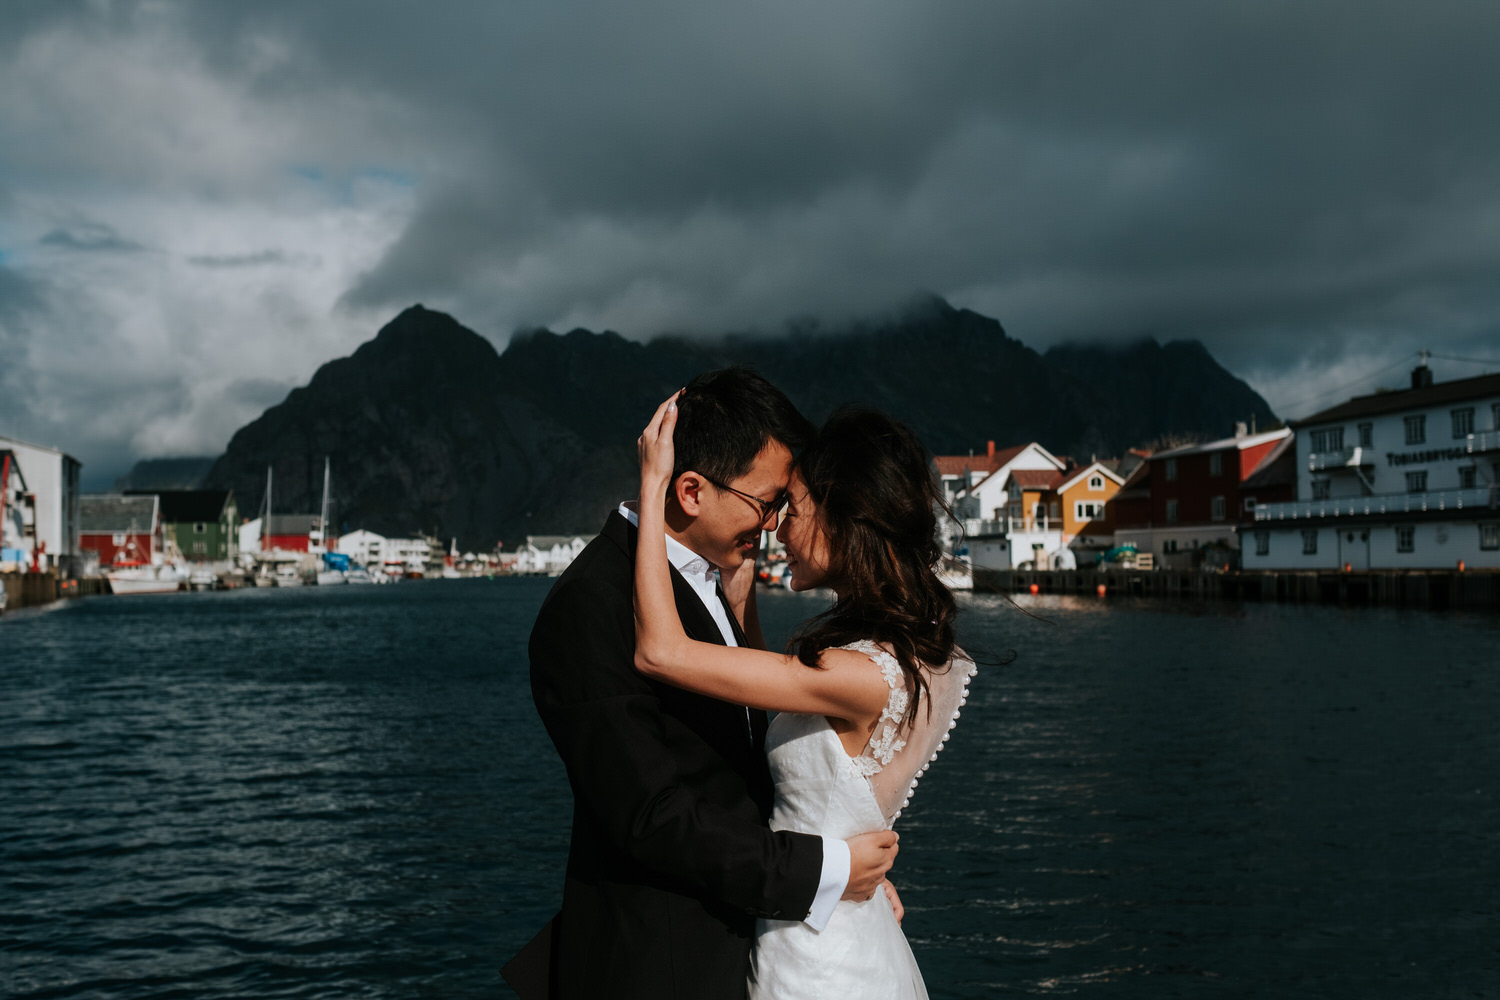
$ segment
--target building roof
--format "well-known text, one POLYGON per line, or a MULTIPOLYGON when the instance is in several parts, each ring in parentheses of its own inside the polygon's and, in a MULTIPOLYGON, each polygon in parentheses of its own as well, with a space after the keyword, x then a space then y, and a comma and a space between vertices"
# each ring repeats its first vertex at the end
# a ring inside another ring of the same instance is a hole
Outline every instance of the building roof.
POLYGON ((79 532, 120 534, 125 533, 151 534, 156 526, 157 500, 154 495, 84 494, 79 497, 79 532))
POLYGON ((306 535, 317 528, 320 519, 318 514, 272 514, 269 519, 269 530, 264 533, 269 536, 289 536, 306 535))
POLYGON ((160 498, 162 520, 169 523, 206 522, 217 522, 223 515, 232 494, 229 490, 125 490, 126 495, 133 496, 154 494, 160 498))
POLYGON ((1301 427, 1323 423, 1330 423, 1393 412, 1422 409, 1487 397, 1500 396, 1500 374, 1490 374, 1471 378, 1394 391, 1381 392, 1352 399, 1344 403, 1296 421, 1294 426, 1301 427))
POLYGON ((1043 469, 1039 470, 1025 469, 1019 469, 1010 471, 1010 477, 1021 489, 1040 490, 1053 490, 1064 481, 1066 473, 1056 469, 1043 469))
POLYGON ((1152 460, 1168 457, 1178 457, 1231 449, 1242 450, 1276 441, 1291 435, 1292 430, 1285 428, 1273 431, 1226 438, 1215 441, 1184 446, 1156 452, 1150 456, 1152 460))
POLYGON ((1096 460, 1087 466, 1069 470, 1061 475, 1067 476, 1056 488, 1060 492, 1071 486, 1086 475, 1097 471, 1115 481, 1117 485, 1123 484, 1124 478, 1115 471, 1108 463, 1096 460))
POLYGON ((1262 489, 1275 486, 1295 485, 1297 476, 1295 442, 1295 436, 1286 436, 1261 461, 1251 473, 1240 485, 1241 489, 1262 489))
POLYGON ((935 456, 934 461, 940 476, 958 476, 969 472, 989 474, 999 469, 1019 455, 1027 446, 1023 445, 992 452, 962 456, 935 456))

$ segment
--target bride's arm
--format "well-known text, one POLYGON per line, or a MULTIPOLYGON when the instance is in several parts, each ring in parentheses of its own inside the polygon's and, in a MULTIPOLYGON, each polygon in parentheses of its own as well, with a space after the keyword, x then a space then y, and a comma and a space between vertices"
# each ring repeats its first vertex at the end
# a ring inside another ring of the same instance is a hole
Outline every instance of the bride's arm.
POLYGON ((705 695, 766 710, 826 715, 852 721, 870 720, 880 715, 890 692, 879 670, 863 654, 842 650, 825 650, 818 668, 809 668, 792 656, 755 649, 698 642, 685 635, 675 604, 665 544, 665 498, 673 467, 672 435, 677 415, 674 396, 660 406, 638 441, 641 464, 639 527, 635 572, 636 666, 644 675, 705 695))

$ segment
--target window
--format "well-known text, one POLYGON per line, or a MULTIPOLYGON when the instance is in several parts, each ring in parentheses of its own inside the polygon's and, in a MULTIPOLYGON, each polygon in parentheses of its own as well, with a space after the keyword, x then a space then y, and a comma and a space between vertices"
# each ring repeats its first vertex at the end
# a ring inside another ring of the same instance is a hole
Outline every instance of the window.
POLYGON ((1305 529, 1301 532, 1302 536, 1302 552, 1306 555, 1312 555, 1317 553, 1317 547, 1318 533, 1316 529, 1305 529))
POLYGON ((1214 452, 1209 455, 1209 476, 1221 476, 1223 473, 1223 453, 1219 452, 1214 452))
POLYGON ((1420 444, 1425 442, 1425 415, 1416 415, 1404 417, 1405 435, 1405 444, 1420 444))
POLYGON ((1091 520, 1103 514, 1103 505, 1092 502, 1075 502, 1075 520, 1082 521, 1086 521, 1091 520))
POLYGON ((1423 471, 1406 472, 1407 493, 1421 493, 1426 491, 1427 485, 1427 472, 1423 471))
POLYGON ((1343 427, 1337 427, 1317 430, 1311 433, 1311 449, 1313 453, 1333 452, 1341 450, 1343 446, 1343 427))
POLYGON ((1246 496, 1242 502, 1242 508, 1245 513, 1249 514, 1253 513, 1256 507, 1256 498, 1253 496, 1246 496))
POLYGON ((1168 554, 1175 553, 1178 549, 1177 541, 1174 539, 1169 539, 1163 542, 1163 553, 1168 554))
POLYGON ((1088 489, 1092 491, 1098 491, 1104 489, 1104 480, 1102 476, 1094 475, 1089 478, 1088 483, 1088 489))
POLYGON ((1486 523, 1479 525, 1480 539, 1480 549, 1485 550, 1495 550, 1500 549, 1500 523, 1486 523))
POLYGON ((1474 431, 1474 410, 1471 406, 1451 411, 1452 427, 1452 437, 1456 439, 1469 437, 1474 431))
POLYGON ((1414 526, 1398 526, 1396 529, 1396 548, 1398 552, 1409 553, 1414 551, 1414 526))
POLYGON ((1178 500, 1169 498, 1166 502, 1166 520, 1170 523, 1174 523, 1178 521, 1178 500))
POLYGON ((1257 531, 1255 534, 1255 554, 1258 556, 1267 556, 1269 553, 1269 543, 1270 535, 1269 531, 1257 531))
POLYGON ((1053 500, 1048 505, 1048 515, 1053 521, 1061 520, 1062 512, 1061 501, 1053 500))
POLYGON ((1311 484, 1312 499, 1317 500, 1322 500, 1329 499, 1331 495, 1331 480, 1321 479, 1323 480, 1313 480, 1311 484))
POLYGON ((207 524, 203 522, 198 522, 194 524, 193 531, 196 534, 205 534, 207 531, 207 524))
POLYGON ((1459 487, 1462 489, 1474 489, 1477 485, 1477 471, 1475 466, 1464 466, 1459 468, 1459 487))
POLYGON ((1164 463, 1164 478, 1168 481, 1176 481, 1178 476, 1177 467, 1177 462, 1175 458, 1167 458, 1164 463))
POLYGON ((1359 443, 1359 447, 1365 448, 1372 447, 1373 429, 1373 424, 1370 422, 1362 422, 1357 425, 1359 443))
POLYGON ((1226 515, 1226 500, 1224 496, 1216 496, 1211 499, 1211 519, 1217 521, 1221 521, 1225 519, 1226 515))
POLYGON ((207 554, 207 543, 203 541, 195 541, 193 544, 193 550, 194 554, 207 554))
POLYGON ((1500 403, 1492 404, 1492 429, 1500 430, 1500 403))
POLYGON ((126 535, 123 533, 114 533, 112 536, 112 544, 116 546, 124 545, 126 541, 126 535))

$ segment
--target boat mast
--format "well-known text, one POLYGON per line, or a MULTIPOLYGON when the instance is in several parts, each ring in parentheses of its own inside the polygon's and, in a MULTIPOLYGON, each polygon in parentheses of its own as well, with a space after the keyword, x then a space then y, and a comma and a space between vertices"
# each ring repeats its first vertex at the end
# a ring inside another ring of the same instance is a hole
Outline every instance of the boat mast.
POLYGON ((325 455, 325 472, 319 523, 322 547, 325 553, 332 551, 329 543, 328 524, 328 517, 330 478, 330 457, 325 455))
POLYGON ((260 548, 262 552, 269 551, 270 530, 272 497, 272 466, 268 463, 267 472, 267 482, 264 501, 264 520, 260 540, 260 548))

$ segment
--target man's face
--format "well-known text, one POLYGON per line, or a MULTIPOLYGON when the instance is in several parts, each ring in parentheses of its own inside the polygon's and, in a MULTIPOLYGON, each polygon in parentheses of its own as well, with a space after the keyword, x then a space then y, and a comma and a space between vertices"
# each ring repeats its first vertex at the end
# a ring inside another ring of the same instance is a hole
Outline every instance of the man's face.
POLYGON ((754 558, 762 529, 775 530, 778 522, 774 516, 767 518, 762 508, 748 497, 773 502, 787 489, 792 469, 792 454, 780 441, 771 440, 761 451, 746 474, 723 485, 733 489, 722 489, 707 481, 700 484, 698 515, 682 539, 690 548, 722 570, 733 571, 747 558, 754 558))

